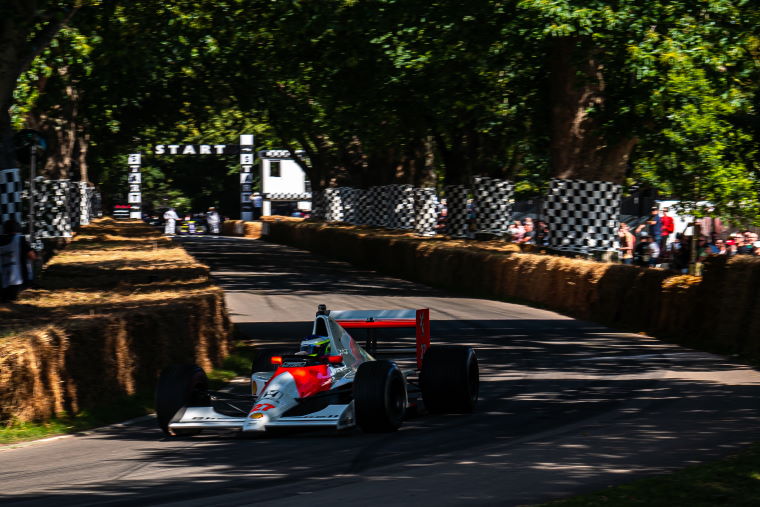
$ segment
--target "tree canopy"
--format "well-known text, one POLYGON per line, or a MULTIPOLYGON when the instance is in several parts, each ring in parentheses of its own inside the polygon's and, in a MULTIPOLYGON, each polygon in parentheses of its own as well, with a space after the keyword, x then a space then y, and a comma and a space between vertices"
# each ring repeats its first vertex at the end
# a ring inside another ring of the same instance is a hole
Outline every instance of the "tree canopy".
MULTIPOLYGON (((479 174, 515 180, 518 196, 541 194, 551 177, 607 180, 626 185, 647 184, 688 203, 710 202, 718 214, 760 224, 759 86, 760 6, 752 0, 472 0, 465 3, 448 0, 202 0, 78 2, 38 1, 33 11, 23 10, 24 1, 7 3, 27 24, 1 26, 3 40, 15 40, 16 58, 0 55, 0 83, 14 81, 6 86, 5 157, 10 128, 32 127, 46 132, 54 147, 45 170, 53 177, 89 178, 115 200, 124 197, 125 154, 161 143, 233 142, 241 132, 257 134, 257 149, 275 147, 306 150, 313 188, 344 184, 360 186, 398 182, 426 185, 462 183, 479 174), (49 34, 44 47, 36 45, 41 33, 49 34)), ((184 202, 195 207, 220 204, 234 214, 237 186, 233 161, 198 159, 152 160, 146 161, 144 193, 154 206, 184 202)))

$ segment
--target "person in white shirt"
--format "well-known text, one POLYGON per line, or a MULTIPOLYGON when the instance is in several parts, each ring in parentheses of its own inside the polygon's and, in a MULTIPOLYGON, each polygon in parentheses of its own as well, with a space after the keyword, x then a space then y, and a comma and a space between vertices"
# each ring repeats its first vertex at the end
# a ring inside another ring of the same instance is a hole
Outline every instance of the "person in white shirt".
POLYGON ((208 225, 208 229, 211 234, 219 234, 220 217, 214 207, 210 207, 206 215, 206 220, 208 225))
POLYGON ((165 221, 165 234, 170 236, 175 235, 176 231, 176 222, 179 218, 174 208, 170 208, 164 213, 163 217, 165 221))

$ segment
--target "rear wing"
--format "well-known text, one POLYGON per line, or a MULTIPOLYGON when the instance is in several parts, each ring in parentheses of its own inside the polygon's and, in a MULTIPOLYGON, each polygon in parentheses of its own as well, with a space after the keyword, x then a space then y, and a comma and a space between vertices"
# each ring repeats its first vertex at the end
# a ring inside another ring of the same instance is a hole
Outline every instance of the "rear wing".
POLYGON ((416 353, 417 367, 422 368, 422 359, 426 351, 430 346, 430 312, 428 308, 415 310, 408 309, 402 310, 344 310, 330 311, 330 317, 346 329, 402 328, 415 328, 416 340, 416 353))

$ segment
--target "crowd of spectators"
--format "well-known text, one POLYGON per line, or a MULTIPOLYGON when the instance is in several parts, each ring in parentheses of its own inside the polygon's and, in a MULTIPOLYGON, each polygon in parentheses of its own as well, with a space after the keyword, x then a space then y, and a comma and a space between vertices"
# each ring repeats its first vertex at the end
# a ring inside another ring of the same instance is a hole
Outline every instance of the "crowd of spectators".
POLYGON ((651 209, 651 214, 646 222, 641 224, 632 232, 627 224, 622 223, 618 231, 619 245, 619 260, 625 264, 634 264, 646 267, 666 267, 685 274, 693 257, 696 263, 700 263, 711 255, 741 255, 760 256, 760 242, 757 234, 749 230, 720 234, 713 231, 710 235, 700 234, 696 243, 696 253, 692 255, 694 227, 690 227, 691 232, 688 236, 685 231, 679 232, 675 231, 673 218, 670 216, 668 208, 659 209, 655 207, 651 209))
MULTIPOLYGON (((631 228, 628 223, 621 223, 618 230, 618 260, 624 264, 633 264, 645 267, 666 267, 685 274, 688 270, 691 259, 693 225, 682 231, 676 231, 675 221, 668 207, 653 207, 650 214, 645 221, 631 228)), ((700 234, 697 244, 695 260, 698 264, 711 255, 745 255, 760 256, 760 244, 757 233, 747 230, 728 233, 724 231, 718 232, 714 230, 707 234, 700 234)), ((516 243, 549 247, 550 232, 546 222, 526 216, 518 220, 511 221, 507 228, 506 240, 516 243)), ((446 200, 442 200, 439 207, 438 231, 444 232, 447 216, 446 200)), ((470 201, 468 205, 468 214, 470 229, 474 232, 476 211, 470 201)))

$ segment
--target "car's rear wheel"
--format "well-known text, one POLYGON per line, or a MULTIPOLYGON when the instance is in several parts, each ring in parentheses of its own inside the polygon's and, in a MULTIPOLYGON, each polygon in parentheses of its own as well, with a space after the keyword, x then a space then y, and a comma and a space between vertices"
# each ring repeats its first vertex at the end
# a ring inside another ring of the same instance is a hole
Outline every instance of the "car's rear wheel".
POLYGON ((407 401, 406 382, 402 373, 394 362, 383 360, 362 363, 357 371, 353 386, 353 391, 357 424, 363 431, 371 433, 396 431, 402 424, 406 409, 407 401))
POLYGON ((479 389, 479 370, 477 358, 473 349, 467 346, 446 346, 436 345, 427 350, 424 357, 420 377, 420 387, 424 403, 427 410, 432 413, 467 413, 472 412, 478 399, 479 389))
POLYGON ((196 406, 208 406, 210 402, 207 377, 203 369, 196 365, 173 365, 161 372, 156 390, 155 403, 157 418, 159 426, 166 435, 173 436, 184 436, 196 434, 201 430, 171 430, 168 425, 182 418, 185 407, 196 406))

